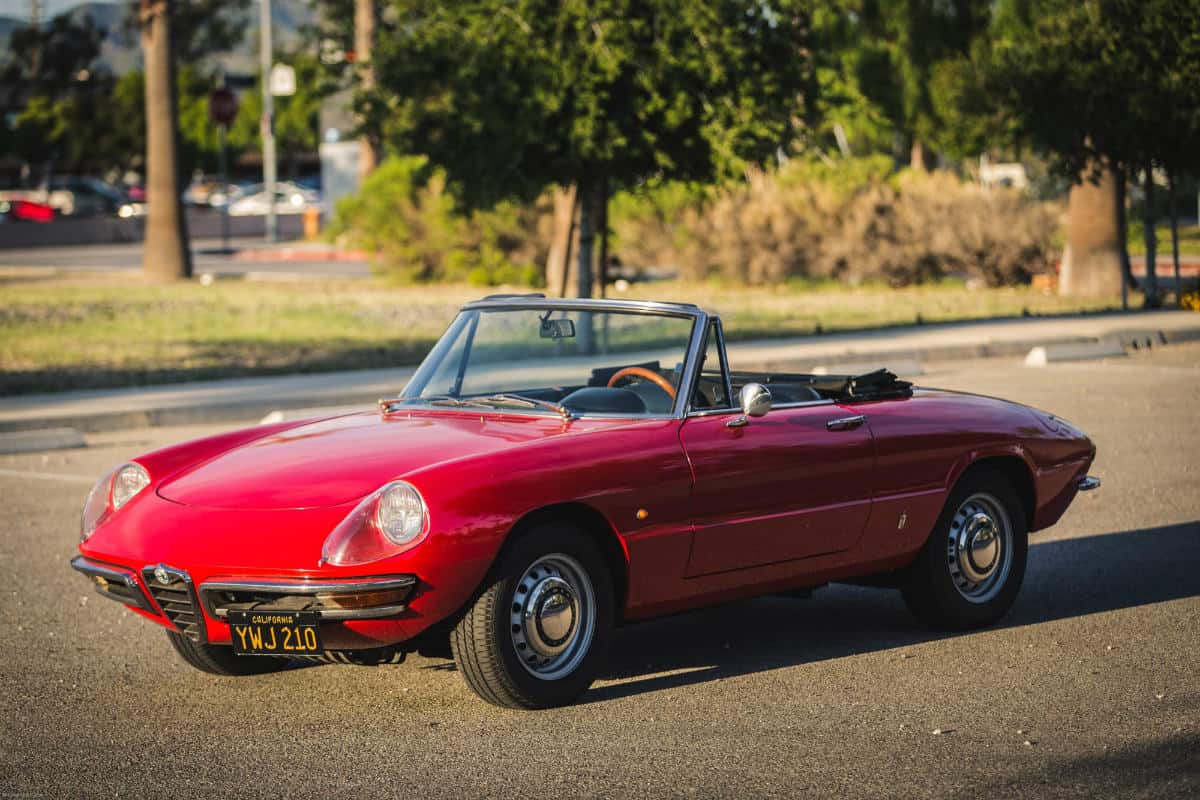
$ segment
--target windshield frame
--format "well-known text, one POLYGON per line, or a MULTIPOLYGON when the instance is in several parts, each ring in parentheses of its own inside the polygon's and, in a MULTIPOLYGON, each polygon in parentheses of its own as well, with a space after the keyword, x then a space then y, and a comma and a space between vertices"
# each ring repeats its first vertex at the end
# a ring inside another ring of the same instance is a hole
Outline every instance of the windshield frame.
MULTIPOLYGON (((690 319, 693 324, 684 354, 683 374, 671 413, 645 414, 632 415, 588 413, 582 418, 659 419, 683 419, 687 413, 708 325, 715 318, 696 306, 690 304, 619 300, 558 299, 524 295, 518 296, 495 296, 465 304, 407 383, 398 399, 419 400, 409 394, 424 370, 426 362, 435 357, 440 362, 452 345, 455 337, 450 335, 463 318, 463 314, 470 311, 565 310, 639 314, 690 319)), ((503 413, 529 413, 506 409, 503 413)), ((480 409, 474 408, 470 412, 478 414, 480 409)))

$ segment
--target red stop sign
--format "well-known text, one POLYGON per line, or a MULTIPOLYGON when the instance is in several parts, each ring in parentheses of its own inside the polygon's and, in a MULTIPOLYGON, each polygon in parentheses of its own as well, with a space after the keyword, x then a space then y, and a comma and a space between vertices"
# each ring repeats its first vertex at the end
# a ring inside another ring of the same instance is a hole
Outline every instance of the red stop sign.
POLYGON ((225 87, 220 87, 212 91, 209 98, 209 111, 212 118, 217 124, 228 127, 237 115, 238 105, 236 96, 231 90, 225 87))

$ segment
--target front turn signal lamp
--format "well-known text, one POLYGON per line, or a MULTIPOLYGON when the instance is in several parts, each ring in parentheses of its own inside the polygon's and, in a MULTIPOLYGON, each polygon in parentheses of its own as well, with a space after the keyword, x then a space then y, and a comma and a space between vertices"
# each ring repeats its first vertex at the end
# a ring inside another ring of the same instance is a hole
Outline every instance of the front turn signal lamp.
POLYGON ((105 521, 149 485, 151 480, 149 474, 141 465, 131 462, 121 466, 101 479, 89 492, 83 508, 81 520, 81 541, 85 540, 105 521))
POLYGON ((422 497, 415 487, 404 481, 393 481, 370 494, 351 511, 328 536, 323 545, 321 562, 341 566, 364 564, 399 554, 419 544, 427 535, 429 528, 429 517, 427 508, 422 497))

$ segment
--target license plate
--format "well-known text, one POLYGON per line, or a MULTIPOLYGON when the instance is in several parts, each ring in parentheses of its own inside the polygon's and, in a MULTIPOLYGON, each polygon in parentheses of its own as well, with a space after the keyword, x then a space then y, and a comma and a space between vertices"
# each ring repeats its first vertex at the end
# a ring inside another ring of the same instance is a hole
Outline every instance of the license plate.
POLYGON ((239 655, 312 655, 322 653, 317 613, 313 612, 296 612, 229 610, 227 618, 231 631, 234 652, 239 655))

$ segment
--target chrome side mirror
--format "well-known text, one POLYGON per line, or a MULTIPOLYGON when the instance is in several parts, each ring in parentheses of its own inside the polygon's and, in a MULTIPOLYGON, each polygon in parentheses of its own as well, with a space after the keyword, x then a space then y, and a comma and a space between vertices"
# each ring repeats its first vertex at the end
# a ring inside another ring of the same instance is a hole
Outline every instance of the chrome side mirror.
POLYGON ((747 426, 750 417, 761 417, 767 414, 771 407, 772 403, 770 391, 762 384, 752 382, 744 385, 740 392, 742 415, 726 423, 727 427, 733 428, 747 426))

